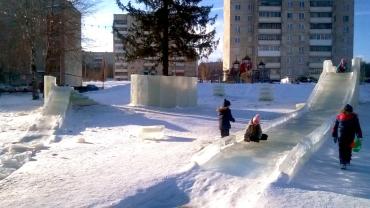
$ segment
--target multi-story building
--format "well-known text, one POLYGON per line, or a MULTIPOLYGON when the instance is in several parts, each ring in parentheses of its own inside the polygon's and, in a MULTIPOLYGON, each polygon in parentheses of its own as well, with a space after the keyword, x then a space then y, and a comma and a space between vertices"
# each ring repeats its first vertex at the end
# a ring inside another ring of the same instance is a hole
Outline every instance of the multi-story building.
MULTIPOLYGON (((126 61, 123 54, 125 49, 121 39, 118 37, 117 33, 118 32, 123 36, 128 33, 128 29, 134 21, 132 17, 126 14, 114 14, 114 19, 113 26, 118 31, 114 33, 113 38, 113 50, 115 58, 114 71, 114 78, 117 80, 129 80, 131 74, 149 74, 154 72, 157 74, 162 74, 162 67, 160 63, 157 67, 154 62, 155 57, 138 60, 131 62, 126 61)), ((197 61, 190 61, 183 57, 170 57, 169 70, 169 75, 180 76, 197 77, 197 61)))
POLYGON ((99 80, 103 81, 109 79, 113 79, 114 56, 113 52, 91 52, 83 51, 82 60, 83 65, 82 70, 83 81, 90 81, 99 80))
POLYGON ((64 0, 50 0, 46 1, 32 1, 26 8, 23 3, 18 3, 7 1, 0 1, 0 7, 2 10, 0 13, 0 70, 0 83, 2 80, 11 84, 29 84, 33 76, 31 69, 32 64, 36 67, 36 71, 42 82, 42 75, 51 75, 57 77, 57 83, 61 85, 78 86, 82 85, 82 65, 81 42, 81 14, 73 5, 70 1, 64 0), (5 79, 1 77, 7 78, 9 73, 12 75, 13 79, 5 79), (27 23, 32 20, 32 24, 27 23))
POLYGON ((294 79, 301 76, 309 76, 318 77, 322 70, 323 60, 332 59, 334 64, 338 64, 342 57, 350 61, 353 55, 354 0, 225 0, 224 3, 224 69, 231 69, 235 60, 239 61, 246 56, 250 56, 255 67, 261 61, 265 63, 265 68, 270 70, 270 78, 276 80, 286 77, 294 79))

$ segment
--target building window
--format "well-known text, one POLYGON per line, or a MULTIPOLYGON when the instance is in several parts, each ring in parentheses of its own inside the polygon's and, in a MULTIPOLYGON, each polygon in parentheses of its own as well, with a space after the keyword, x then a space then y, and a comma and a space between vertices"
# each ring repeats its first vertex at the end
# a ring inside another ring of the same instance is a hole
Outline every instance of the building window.
POLYGON ((292 19, 293 18, 293 14, 289 12, 287 14, 287 19, 292 19))
POLYGON ((299 64, 304 64, 304 57, 299 57, 299 64))
POLYGON ((310 2, 310 6, 313 7, 332 7, 333 3, 333 1, 331 0, 311 0, 310 2))
POLYGON ((332 17, 332 13, 330 12, 311 12, 310 15, 310 17, 319 17, 326 18, 330 18, 332 17))
POLYGON ((315 34, 310 34, 310 39, 313 40, 330 40, 332 39, 332 35, 330 34, 319 34, 313 33, 315 34))
POLYGON ((292 35, 287 35, 287 39, 288 41, 292 41, 292 35))
POLYGON ((299 53, 302 54, 304 54, 304 47, 300 47, 299 49, 299 53))
POLYGON ((305 39, 304 35, 299 35, 299 41, 304 41, 305 39))
POLYGON ((343 22, 349 22, 349 16, 343 16, 343 22))
POLYGON ((240 4, 236 4, 235 6, 235 10, 240 10, 241 9, 241 5, 240 4))
POLYGON ((127 20, 114 20, 114 24, 117 25, 127 25, 127 20))
POLYGON ((330 46, 310 46, 310 51, 325 52, 330 52, 332 51, 332 47, 330 46))
POLYGON ((258 47, 259 51, 280 51, 280 46, 278 45, 262 45, 258 47))
POLYGON ((286 62, 288 64, 292 63, 291 62, 291 57, 287 57, 286 62))
POLYGON ((300 20, 304 20, 304 13, 299 13, 299 18, 300 20))
POLYGON ((252 16, 248 16, 247 19, 248 21, 252 21, 252 16))
POLYGON ((292 30, 293 28, 293 24, 289 23, 287 26, 289 30, 292 30))
POLYGON ((260 6, 281 6, 282 1, 280 0, 260 0, 260 6))
POLYGON ((304 30, 304 24, 300 23, 299 25, 298 23, 298 29, 300 30, 304 30))
POLYGON ((344 26, 343 31, 345 33, 349 33, 350 31, 350 30, 348 26, 344 26))
POLYGON ((236 25, 234 30, 236 34, 240 34, 240 26, 237 25, 237 27, 236 25))
POLYGON ((279 34, 259 34, 258 36, 258 40, 281 40, 281 35, 279 34))
POLYGON ((259 14, 260 17, 281 17, 281 12, 264 11, 260 11, 259 14))
POLYGON ((332 24, 330 23, 311 23, 310 25, 310 29, 332 29, 332 24))
POLYGON ((293 2, 294 1, 290 0, 288 2, 288 8, 293 8, 293 2))
POLYGON ((248 11, 252 11, 252 6, 249 2, 248 7, 248 11))
POLYGON ((305 5, 304 1, 301 0, 299 3, 300 8, 304 8, 305 6, 305 5))
POLYGON ((281 23, 259 23, 259 29, 281 29, 281 23))
POLYGON ((238 16, 236 15, 234 19, 236 21, 240 21, 240 16, 238 16))
POLYGON ((238 37, 237 36, 234 40, 234 41, 235 44, 239 44, 240 42, 240 38, 238 37))

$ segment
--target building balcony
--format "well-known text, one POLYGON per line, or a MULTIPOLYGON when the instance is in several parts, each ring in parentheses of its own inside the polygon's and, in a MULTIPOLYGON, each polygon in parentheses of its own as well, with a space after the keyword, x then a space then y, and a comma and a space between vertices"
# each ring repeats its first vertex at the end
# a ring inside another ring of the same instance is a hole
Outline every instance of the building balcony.
POLYGON ((280 51, 263 51, 259 50, 258 52, 258 56, 269 57, 280 57, 280 51))
POLYGON ((310 45, 323 46, 331 46, 332 44, 332 40, 310 40, 310 45))
POLYGON ((281 23, 281 17, 259 17, 258 20, 259 22, 264 23, 281 23))
POLYGON ((114 70, 115 74, 116 72, 123 73, 127 73, 128 71, 128 69, 126 68, 115 68, 114 70))
POLYGON ((281 34, 281 29, 258 29, 258 32, 261 34, 281 34))
POLYGON ((279 40, 259 40, 258 43, 260 45, 280 45, 281 41, 279 40))
POLYGON ((125 24, 114 24, 114 27, 119 28, 126 27, 129 25, 125 24))
POLYGON ((322 34, 331 34, 332 33, 332 29, 310 29, 310 33, 313 34, 319 33, 322 34))
POLYGON ((323 63, 321 62, 319 63, 309 63, 309 68, 323 68, 323 63))
POLYGON ((310 19, 310 23, 332 23, 332 18, 330 17, 311 17, 310 19))
POLYGON ((126 75, 115 75, 114 78, 120 80, 129 80, 129 77, 126 75))
POLYGON ((280 68, 281 66, 281 64, 277 62, 275 63, 266 63, 265 68, 280 68))
POLYGON ((310 12, 332 12, 332 7, 310 7, 310 12))
POLYGON ((144 63, 143 66, 148 67, 154 67, 156 65, 154 63, 150 63, 146 62, 148 63, 144 63))
POLYGON ((316 56, 323 57, 330 57, 332 55, 331 52, 327 51, 310 51, 309 55, 311 56, 315 56, 318 57, 316 56))
POLYGON ((272 11, 281 12, 281 6, 259 6, 259 11, 272 11))

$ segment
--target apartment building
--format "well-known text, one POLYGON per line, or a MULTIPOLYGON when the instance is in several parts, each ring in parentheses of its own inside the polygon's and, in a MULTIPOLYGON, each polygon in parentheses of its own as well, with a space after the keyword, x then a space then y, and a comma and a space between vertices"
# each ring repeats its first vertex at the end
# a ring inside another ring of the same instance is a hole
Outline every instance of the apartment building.
POLYGON ((83 66, 82 70, 83 80, 86 81, 90 81, 99 80, 103 81, 109 79, 113 79, 113 75, 114 57, 113 52, 97 52, 83 51, 82 60, 83 66))
MULTIPOLYGON (((118 36, 117 32, 114 32, 113 37, 113 50, 115 58, 114 71, 114 79, 119 80, 130 80, 130 74, 162 74, 162 65, 155 66, 155 57, 138 60, 131 62, 126 61, 123 54, 125 49, 121 39, 118 36)), ((169 74, 173 76, 180 76, 197 77, 197 61, 190 61, 183 57, 170 57, 169 70, 169 74)), ((132 17, 126 14, 114 14, 114 20, 113 24, 114 26, 120 34, 124 35, 128 33, 128 28, 133 24, 134 20, 132 17)))
POLYGON ((261 61, 265 63, 265 68, 269 70, 271 79, 276 80, 286 77, 294 79, 301 76, 307 76, 318 77, 322 70, 322 64, 324 60, 331 59, 335 64, 339 63, 340 59, 344 58, 350 61, 353 55, 354 15, 354 0, 224 0, 224 20, 225 24, 224 29, 224 69, 231 69, 235 60, 240 61, 243 57, 247 56, 251 57, 254 67, 261 61))
POLYGON ((82 65, 81 42, 81 14, 73 5, 70 1, 64 0, 47 0, 49 1, 29 2, 31 6, 25 7, 20 3, 16 3, 8 1, 0 1, 0 7, 2 11, 0 15, 0 81, 14 85, 29 84, 32 78, 31 65, 31 61, 32 53, 34 53, 34 62, 40 82, 43 75, 51 75, 56 77, 58 85, 80 86, 82 83, 82 65), (33 31, 35 33, 29 34, 26 21, 34 20, 33 31), (32 48, 30 42, 26 37, 28 36, 35 36, 32 48))

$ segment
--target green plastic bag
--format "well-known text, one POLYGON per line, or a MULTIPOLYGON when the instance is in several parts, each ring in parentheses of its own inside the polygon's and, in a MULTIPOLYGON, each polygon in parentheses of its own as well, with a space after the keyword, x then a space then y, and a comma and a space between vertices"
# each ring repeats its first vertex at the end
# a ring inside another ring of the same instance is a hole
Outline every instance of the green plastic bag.
POLYGON ((362 143, 361 145, 361 140, 359 138, 355 138, 354 143, 354 147, 352 149, 353 152, 359 152, 361 149, 362 143))

